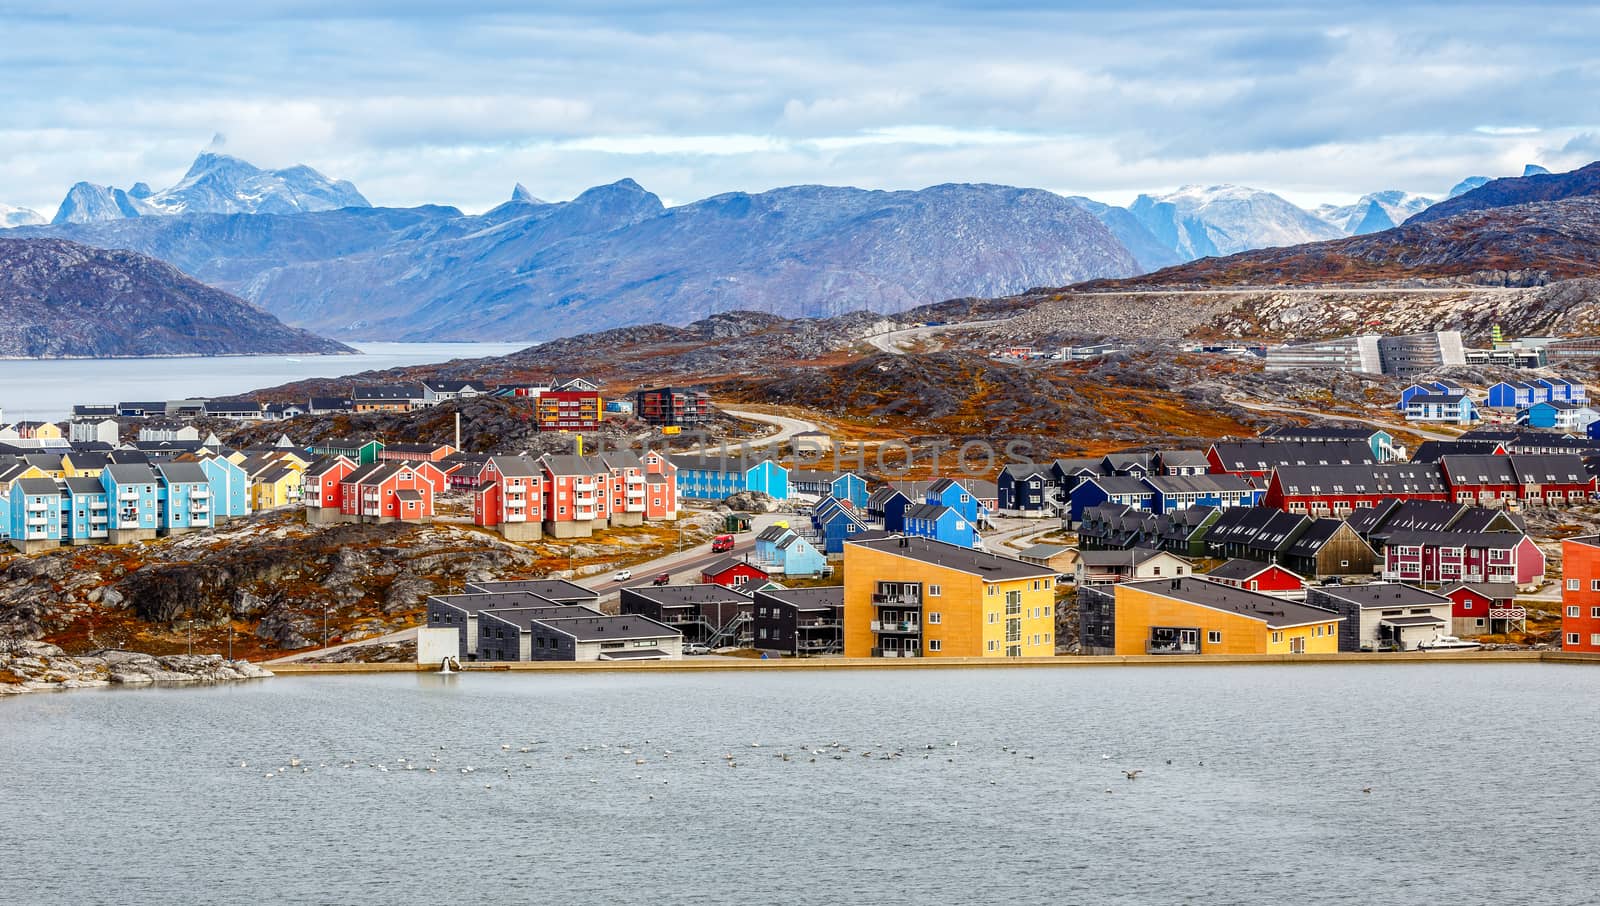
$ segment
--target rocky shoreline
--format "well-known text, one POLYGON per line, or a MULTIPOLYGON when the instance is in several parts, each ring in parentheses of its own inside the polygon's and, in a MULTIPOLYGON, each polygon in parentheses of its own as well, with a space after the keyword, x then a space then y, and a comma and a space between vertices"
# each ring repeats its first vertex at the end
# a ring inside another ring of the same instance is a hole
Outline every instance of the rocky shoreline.
POLYGON ((118 649, 104 649, 78 656, 67 656, 59 647, 38 641, 0 641, 0 695, 53 690, 107 687, 113 685, 190 684, 210 684, 270 677, 272 673, 247 661, 226 659, 218 655, 176 655, 160 657, 118 649))

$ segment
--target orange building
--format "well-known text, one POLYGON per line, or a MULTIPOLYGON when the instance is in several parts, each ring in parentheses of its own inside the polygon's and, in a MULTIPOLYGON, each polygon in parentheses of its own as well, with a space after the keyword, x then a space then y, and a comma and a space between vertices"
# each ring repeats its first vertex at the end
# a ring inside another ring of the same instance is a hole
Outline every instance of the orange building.
POLYGON ((1055 569, 923 537, 887 536, 879 538, 847 541, 844 545, 844 652, 847 657, 1025 657, 1055 655, 1055 569))
POLYGON ((1562 649, 1566 651, 1600 652, 1600 536, 1587 536, 1562 540, 1562 602, 1563 606, 1562 649))
POLYGON ((1084 653, 1127 655, 1162 654, 1270 654, 1337 653, 1341 614, 1195 577, 1137 582, 1110 587, 1078 589, 1080 628, 1084 653))

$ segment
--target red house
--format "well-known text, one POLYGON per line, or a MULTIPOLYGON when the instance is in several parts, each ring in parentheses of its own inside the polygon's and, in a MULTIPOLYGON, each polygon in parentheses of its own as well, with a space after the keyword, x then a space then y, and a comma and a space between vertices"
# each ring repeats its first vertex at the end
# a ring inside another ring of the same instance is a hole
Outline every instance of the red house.
POLYGON ((678 512, 678 495, 676 481, 677 468, 666 455, 653 450, 646 450, 641 459, 644 471, 645 489, 645 517, 646 521, 663 520, 676 520, 678 512))
POLYGON ((340 512, 345 521, 379 522, 406 521, 421 521, 433 516, 433 485, 408 463, 379 462, 355 469, 340 480, 340 512))
POLYGON ((729 557, 716 561, 701 571, 701 584, 716 584, 730 588, 737 588, 750 581, 766 581, 770 575, 764 570, 742 560, 729 557))
POLYGON ((1376 507, 1387 498, 1402 500, 1448 500, 1450 495, 1439 464, 1406 463, 1400 464, 1334 466, 1281 466, 1273 470, 1262 505, 1290 512, 1322 517, 1344 517, 1359 509, 1376 507))
POLYGON ((1506 582, 1522 585, 1538 580, 1545 574, 1545 556, 1526 534, 1506 531, 1476 532, 1439 531, 1402 529, 1386 534, 1383 552, 1383 579, 1417 584, 1438 584, 1506 582))
POLYGON ((544 512, 543 470, 539 463, 524 456, 494 456, 487 461, 480 473, 481 482, 474 495, 474 524, 497 529, 509 540, 537 540, 541 537, 544 512))
POLYGON ((562 538, 589 537, 596 528, 605 528, 608 523, 612 498, 610 486, 610 470, 601 463, 577 455, 546 455, 540 461, 543 472, 543 494, 544 532, 562 538))
POLYGON ((302 474, 302 503, 306 510, 307 521, 316 524, 342 521, 343 480, 358 468, 355 462, 342 455, 320 457, 309 465, 302 474))
POLYGON ((416 473, 429 483, 435 494, 444 493, 449 486, 448 475, 442 467, 431 461, 412 461, 408 463, 416 473))
POLYGON ((1486 634, 1499 634, 1526 627, 1526 610, 1515 603, 1516 585, 1505 582, 1487 583, 1458 583, 1443 589, 1439 592, 1452 600, 1453 633, 1459 637, 1471 637, 1486 634))
POLYGON ((1204 575, 1207 579, 1237 588, 1271 594, 1282 594, 1303 591, 1306 581, 1299 575, 1279 565, 1244 559, 1230 559, 1204 575))
POLYGON ((1562 627, 1562 651, 1600 652, 1600 535, 1563 539, 1562 587, 1563 622, 1562 627))

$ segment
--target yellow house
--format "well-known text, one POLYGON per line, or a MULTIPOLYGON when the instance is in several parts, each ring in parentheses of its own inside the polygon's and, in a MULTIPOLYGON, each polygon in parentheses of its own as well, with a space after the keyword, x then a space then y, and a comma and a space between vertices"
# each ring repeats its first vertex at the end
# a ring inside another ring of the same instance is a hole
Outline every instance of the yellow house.
POLYGON ((64 454, 62 458, 63 469, 67 478, 80 477, 87 477, 96 478, 100 477, 108 460, 104 453, 80 453, 75 451, 64 454))
POLYGON ((9 494, 15 482, 24 479, 35 478, 46 478, 51 477, 36 466, 24 461, 19 461, 0 465, 0 489, 9 494))
POLYGON ((1138 582, 1108 587, 1079 589, 1080 628, 1084 652, 1124 655, 1163 654, 1271 654, 1334 653, 1338 651, 1338 625, 1344 618, 1335 612, 1191 576, 1138 582))
POLYGON ((285 507, 300 502, 302 472, 288 464, 281 464, 269 468, 252 477, 250 487, 252 507, 258 511, 285 507))
POLYGON ((1055 571, 1050 568, 926 538, 894 536, 844 543, 844 652, 847 657, 1021 657, 1052 656, 1055 652, 1055 571))

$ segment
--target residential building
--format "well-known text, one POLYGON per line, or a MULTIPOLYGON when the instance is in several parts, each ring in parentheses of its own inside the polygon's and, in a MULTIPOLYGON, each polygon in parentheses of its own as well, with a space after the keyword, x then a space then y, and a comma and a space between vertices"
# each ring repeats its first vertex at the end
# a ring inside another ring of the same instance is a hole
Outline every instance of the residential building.
POLYGON ((377 462, 384 445, 381 441, 344 438, 336 438, 313 443, 307 447, 308 452, 314 456, 343 456, 356 465, 363 466, 377 462))
POLYGON ((1002 657, 1049 656, 1054 654, 1055 573, 1050 568, 943 542, 901 535, 850 541, 844 547, 845 654, 849 657, 1002 657))
POLYGON ((1516 422, 1537 428, 1557 429, 1562 431, 1587 433, 1590 426, 1600 421, 1600 413, 1583 403, 1561 400, 1551 400, 1534 404, 1518 412, 1516 422))
POLYGON ((539 431, 590 431, 598 429, 604 418, 604 402, 598 389, 587 382, 568 382, 541 393, 534 400, 534 423, 539 431))
POLYGON ((1249 480, 1232 474, 1158 475, 1144 478, 1143 482, 1152 491, 1151 508, 1156 514, 1198 506, 1205 506, 1220 509, 1257 505, 1264 492, 1249 480))
POLYGON ((1384 579, 1432 585, 1462 582, 1511 582, 1521 586, 1542 579, 1546 568, 1545 556, 1529 536, 1520 532, 1504 531, 1442 531, 1385 529, 1382 574, 1384 579))
POLYGON ((377 453, 377 461, 397 461, 418 463, 427 462, 436 464, 456 452, 455 448, 448 444, 422 443, 418 444, 391 444, 383 446, 377 453))
POLYGON ((843 585, 797 589, 774 589, 755 591, 753 598, 753 615, 754 644, 757 649, 798 657, 843 653, 844 597, 843 585))
POLYGON ((1475 402, 1469 395, 1455 393, 1419 393, 1405 401, 1404 415, 1408 422, 1434 423, 1468 425, 1480 418, 1475 402))
POLYGON ((360 466, 339 479, 339 502, 342 521, 387 523, 397 521, 418 522, 430 519, 433 514, 433 485, 408 463, 379 462, 364 466, 360 466))
POLYGON ((1302 442, 1281 442, 1265 440, 1217 442, 1206 452, 1212 473, 1226 473, 1248 478, 1265 479, 1280 467, 1299 467, 1377 464, 1370 444, 1357 440, 1302 442))
POLYGON ((468 399, 483 395, 487 392, 487 386, 468 380, 425 380, 420 383, 422 394, 422 405, 431 406, 458 399, 468 399))
POLYGON ((640 615, 576 617, 553 620, 535 620, 530 623, 530 661, 613 661, 676 660, 682 657, 683 636, 676 630, 640 615))
POLYGON ((1232 559, 1224 562, 1204 575, 1207 580, 1245 590, 1278 596, 1302 594, 1306 584, 1302 576, 1279 565, 1244 559, 1232 559))
POLYGON ((232 518, 244 517, 250 513, 250 493, 248 475, 241 466, 222 456, 210 453, 197 456, 198 463, 207 476, 211 486, 214 524, 221 524, 232 518))
MULTIPOLYGON (((1140 510, 1153 511, 1156 491, 1148 484, 1146 479, 1127 476, 1098 476, 1084 480, 1068 494, 1068 518, 1072 523, 1081 521, 1084 510, 1105 504, 1124 505, 1140 510)), ((1180 479, 1169 478, 1168 482, 1180 479)))
POLYGON ((1080 589, 1078 595, 1081 647, 1084 654, 1146 655, 1279 654, 1323 654, 1338 651, 1339 613, 1191 576, 1080 589))
POLYGON ((480 629, 481 613, 490 610, 516 610, 532 608, 548 608, 560 606, 562 602, 557 602, 527 591, 481 591, 470 588, 463 594, 429 596, 426 602, 426 625, 431 628, 457 628, 459 641, 458 656, 460 660, 477 659, 481 634, 480 629))
POLYGON ((1016 557, 1024 562, 1046 567, 1051 569, 1060 577, 1074 574, 1079 556, 1077 549, 1065 544, 1038 543, 1016 552, 1016 557))
POLYGON ((721 500, 744 491, 762 493, 779 500, 789 499, 788 469, 769 459, 753 460, 740 455, 731 454, 726 457, 691 455, 674 455, 669 457, 677 472, 677 486, 680 495, 685 498, 709 500, 721 500))
POLYGON ((158 527, 163 534, 179 534, 213 526, 213 504, 210 477, 196 461, 183 462, 175 461, 157 464, 154 468, 159 481, 157 495, 158 527))
POLYGON ((108 539, 114 545, 154 539, 161 525, 159 494, 160 482, 151 465, 135 463, 110 464, 103 471, 102 480, 107 492, 111 515, 108 539))
MULTIPOLYGON (((579 605, 560 605, 547 603, 535 606, 504 607, 496 606, 478 610, 476 624, 478 636, 474 659, 482 661, 510 661, 523 662, 553 658, 535 658, 536 646, 534 637, 541 623, 552 623, 565 619, 604 616, 597 610, 579 605)), ((547 639, 544 646, 546 656, 552 653, 547 639)), ((558 645, 554 653, 561 651, 558 645)))
POLYGON ((13 482, 9 495, 9 539, 12 545, 25 554, 34 554, 59 546, 64 541, 64 532, 69 522, 67 515, 67 497, 64 486, 51 477, 20 478, 13 482))
POLYGON ((1108 585, 1153 578, 1167 578, 1192 574, 1192 564, 1174 554, 1155 548, 1138 547, 1125 550, 1081 550, 1073 571, 1076 586, 1108 585))
POLYGON ((663 387, 636 391, 634 406, 634 414, 648 424, 659 426, 678 425, 682 426, 703 424, 711 419, 713 412, 709 394, 703 391, 685 388, 663 387))
POLYGON ((538 461, 523 456, 492 456, 482 464, 474 493, 473 513, 475 525, 496 529, 509 541, 532 541, 542 539, 545 511, 544 469, 538 461))
POLYGON ((1065 500, 1059 496, 1057 486, 1052 479, 1050 467, 1031 463, 1014 463, 1006 466, 998 473, 997 480, 998 509, 1002 515, 1019 517, 1038 518, 1054 515, 1065 500))
POLYGON ((1273 470, 1263 501, 1264 506, 1289 512, 1323 516, 1344 517, 1360 509, 1373 506, 1388 498, 1404 500, 1449 500, 1450 493, 1439 464, 1392 463, 1381 465, 1356 465, 1332 467, 1285 466, 1273 470))
POLYGON ((1414 650, 1439 636, 1448 634, 1452 624, 1453 602, 1447 597, 1407 584, 1384 582, 1355 585, 1313 586, 1307 589, 1306 604, 1335 611, 1344 617, 1339 636, 1338 650, 1346 652, 1380 650, 1414 650))
POLYGON ((1590 535, 1562 540, 1562 600, 1563 613, 1561 645, 1563 651, 1600 653, 1600 536, 1590 535))
POLYGON ((1489 634, 1500 634, 1524 629, 1526 625, 1526 609, 1516 603, 1517 586, 1510 582, 1462 582, 1442 588, 1439 593, 1451 599, 1453 603, 1453 634, 1459 637, 1468 638, 1489 634))
POLYGON ((599 610, 599 593, 579 584, 563 579, 515 579, 505 580, 469 582, 464 585, 464 592, 480 594, 521 593, 531 594, 545 600, 563 604, 578 604, 599 610))
POLYGON ((764 530, 755 539, 753 561, 770 574, 779 574, 789 577, 806 577, 820 574, 827 568, 826 555, 808 540, 786 526, 774 525, 764 530))
POLYGON ((1262 431, 1261 439, 1278 442, 1317 443, 1341 443, 1356 441, 1368 443, 1374 462, 1383 463, 1405 459, 1404 450, 1395 444, 1393 436, 1387 431, 1366 426, 1350 425, 1324 425, 1309 426, 1278 426, 1262 431))
POLYGON ((760 583, 766 582, 771 576, 767 571, 747 560, 733 557, 724 557, 702 568, 699 581, 704 584, 714 584, 737 589, 751 582, 760 583))
POLYGON ((109 498, 105 486, 99 477, 70 477, 61 482, 65 495, 63 514, 66 540, 75 545, 108 542, 110 534, 110 509, 109 498))
POLYGON ((392 385, 360 386, 353 387, 351 395, 354 411, 359 412, 392 411, 404 412, 425 406, 425 393, 421 385, 409 384, 392 385))
POLYGON ((721 585, 709 584, 625 587, 620 591, 619 608, 621 613, 643 616, 681 632, 685 643, 700 644, 713 648, 732 647, 749 647, 753 641, 752 616, 753 600, 751 596, 721 585))
MULTIPOLYGON (((909 507, 904 511, 903 534, 928 538, 965 547, 978 547, 980 543, 974 524, 955 508, 934 503, 925 503, 909 507)), ((864 520, 858 530, 865 530, 864 520)))
POLYGON ((1335 576, 1371 578, 1381 562, 1377 552, 1342 519, 1318 518, 1304 523, 1275 561, 1298 575, 1316 578, 1335 576))

